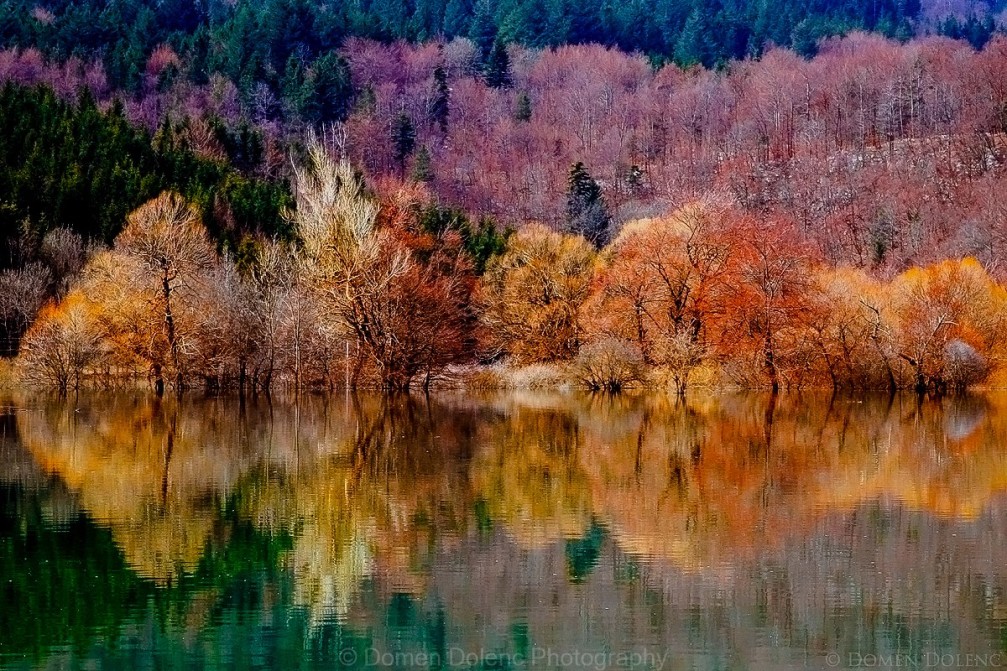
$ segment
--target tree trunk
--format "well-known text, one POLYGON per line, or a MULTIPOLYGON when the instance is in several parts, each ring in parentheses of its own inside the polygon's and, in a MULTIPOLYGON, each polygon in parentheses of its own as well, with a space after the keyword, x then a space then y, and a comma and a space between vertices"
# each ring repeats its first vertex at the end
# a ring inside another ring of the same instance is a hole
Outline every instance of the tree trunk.
POLYGON ((180 359, 176 335, 175 323, 171 305, 171 292, 170 275, 166 268, 162 278, 162 291, 164 300, 166 333, 170 351, 172 363, 175 370, 176 389, 181 390, 182 375, 180 365, 180 359))
POLYGON ((775 356, 773 348, 772 339, 767 336, 765 344, 765 364, 768 375, 769 374, 771 390, 774 394, 779 391, 780 385, 777 367, 775 363, 775 356))

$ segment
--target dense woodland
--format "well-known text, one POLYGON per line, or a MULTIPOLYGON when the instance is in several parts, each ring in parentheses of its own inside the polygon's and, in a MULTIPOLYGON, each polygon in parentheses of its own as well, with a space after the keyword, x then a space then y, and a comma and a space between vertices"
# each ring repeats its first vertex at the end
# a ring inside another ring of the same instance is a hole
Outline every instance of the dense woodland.
POLYGON ((675 53, 682 35, 662 23, 663 47, 625 44, 614 27, 633 2, 599 10, 609 20, 595 37, 569 32, 548 39, 508 32, 506 16, 534 4, 466 6, 458 30, 447 30, 444 17, 413 33, 382 32, 381 25, 418 26, 416 20, 375 18, 370 9, 277 2, 259 6, 17 5, 0 28, 8 49, 0 51, 0 342, 27 378, 64 389, 140 378, 157 388, 376 385, 397 390, 457 375, 462 365, 559 365, 567 378, 594 388, 731 382, 745 386, 945 389, 1001 380, 1002 248, 1007 238, 1007 38, 991 35, 996 7, 961 7, 943 20, 930 8, 872 3, 872 17, 851 15, 853 4, 803 8, 836 26, 811 38, 812 50, 771 35, 755 4, 698 12, 705 19, 735 14, 750 30, 747 47, 697 59, 675 53), (935 25, 952 34, 972 20, 991 28, 981 40, 926 36, 902 42, 863 32, 827 38, 859 26, 905 38, 935 25), (101 27, 134 26, 117 44, 101 27))
POLYGON ((536 48, 593 43, 641 53, 657 61, 711 66, 760 54, 770 45, 793 48, 803 55, 813 55, 820 39, 863 29, 899 39, 935 32, 969 40, 981 48, 996 28, 996 15, 1004 9, 1002 0, 986 4, 942 3, 937 0, 876 0, 867 3, 854 0, 650 0, 576 2, 571 0, 394 0, 320 3, 307 0, 280 0, 225 2, 221 0, 148 0, 132 1, 4 0, 0 5, 0 46, 39 49, 50 59, 100 58, 114 87, 137 91, 143 84, 143 62, 162 45, 169 45, 186 63, 181 73, 194 81, 205 81, 208 74, 224 74, 248 92, 263 83, 277 91, 285 89, 319 58, 326 58, 352 37, 391 42, 399 40, 418 43, 467 37, 487 59, 496 41, 536 48))

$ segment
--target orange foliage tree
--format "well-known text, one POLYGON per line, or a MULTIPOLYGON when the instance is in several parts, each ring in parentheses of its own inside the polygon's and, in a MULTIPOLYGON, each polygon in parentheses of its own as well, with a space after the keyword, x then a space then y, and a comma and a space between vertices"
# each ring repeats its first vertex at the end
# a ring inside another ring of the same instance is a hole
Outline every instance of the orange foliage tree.
POLYGON ((732 241, 721 233, 732 213, 709 203, 694 203, 681 209, 668 218, 638 221, 627 225, 609 250, 609 261, 589 310, 591 329, 635 341, 648 364, 668 367, 678 392, 684 392, 691 370, 708 359, 711 350, 706 327, 711 316, 720 312, 724 291, 723 283, 730 258, 732 241))
POLYGON ((98 362, 103 353, 102 333, 95 317, 94 306, 79 291, 71 292, 59 305, 51 303, 43 307, 35 321, 21 341, 20 361, 26 378, 30 381, 53 387, 61 393, 66 393, 70 388, 79 389, 83 378, 87 371, 98 362))
POLYGON ((801 385, 816 357, 804 337, 812 309, 814 256, 811 250, 798 236, 789 222, 781 220, 756 221, 741 220, 726 233, 732 240, 732 260, 725 278, 723 312, 718 319, 718 349, 732 376, 743 384, 757 386, 766 385, 775 391, 783 385, 801 385))
POLYGON ((209 272, 217 261, 217 255, 209 241, 197 210, 178 194, 166 192, 131 213, 112 250, 99 253, 85 270, 81 290, 96 304, 100 321, 113 345, 119 365, 139 364, 149 369, 157 393, 163 392, 167 378, 179 389, 187 384, 187 376, 198 359, 201 322, 211 317, 200 304, 209 272))

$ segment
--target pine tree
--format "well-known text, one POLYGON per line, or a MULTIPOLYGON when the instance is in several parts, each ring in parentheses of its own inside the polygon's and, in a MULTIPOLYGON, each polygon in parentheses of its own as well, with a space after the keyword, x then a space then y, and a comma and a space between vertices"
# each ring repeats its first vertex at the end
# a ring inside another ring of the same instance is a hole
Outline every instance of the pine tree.
POLYGON ((508 88, 511 84, 510 61, 506 47, 501 40, 497 40, 494 44, 493 48, 484 66, 485 80, 488 86, 495 88, 508 88))
POLYGON ((356 96, 355 105, 355 110, 360 113, 369 115, 375 113, 377 106, 377 99, 376 94, 373 88, 370 84, 366 84, 356 96))
POLYGON ((416 154, 412 170, 411 177, 413 181, 427 183, 432 182, 434 178, 431 156, 425 145, 421 145, 416 154))
POLYGON ((610 241, 612 221, 600 187, 587 171, 583 163, 578 161, 571 168, 568 180, 567 207, 567 227, 570 232, 581 235, 599 249, 610 241))
POLYGON ((448 120, 450 109, 450 90, 447 80, 446 73, 443 67, 439 65, 435 69, 433 74, 434 82, 434 89, 429 111, 431 121, 438 125, 442 133, 447 133, 448 120))
POLYGON ((700 64, 709 65, 709 46, 707 40, 708 28, 701 10, 697 7, 689 16, 676 43, 674 56, 677 63, 684 67, 700 64))
POLYGON ((551 28, 547 8, 541 0, 532 0, 515 5, 503 18, 500 24, 498 37, 509 43, 518 43, 531 47, 539 47, 548 46, 551 28))
POLYGON ((307 74, 301 59, 295 55, 291 55, 287 62, 282 83, 282 96, 288 113, 301 118, 305 117, 310 104, 311 88, 307 80, 307 74))
POLYGON ((400 112, 393 124, 392 133, 392 137, 395 154, 395 159, 399 166, 400 175, 404 177, 406 160, 413 152, 415 148, 416 134, 414 126, 411 120, 405 112, 400 112))
POLYGON ((498 29, 493 14, 493 10, 488 0, 480 0, 475 9, 475 14, 472 20, 469 36, 478 49, 480 57, 483 62, 487 61, 497 39, 498 29))
POLYGON ((309 80, 311 95, 309 119, 316 123, 326 123, 345 120, 352 107, 353 93, 350 70, 346 60, 335 52, 329 52, 316 60, 312 66, 309 80))
POLYGON ((443 29, 444 36, 449 39, 466 33, 470 16, 470 10, 464 0, 448 0, 444 10, 443 29))
POLYGON ((527 122, 531 120, 532 116, 532 105, 530 97, 527 92, 519 92, 517 99, 515 113, 515 120, 522 122, 527 122))

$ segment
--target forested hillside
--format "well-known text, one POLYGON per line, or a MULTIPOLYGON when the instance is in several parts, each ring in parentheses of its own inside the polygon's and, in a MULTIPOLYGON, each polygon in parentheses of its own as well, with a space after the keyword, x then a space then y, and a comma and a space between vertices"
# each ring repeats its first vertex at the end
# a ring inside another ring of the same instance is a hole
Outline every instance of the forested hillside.
POLYGON ((0 5, 0 47, 39 48, 48 59, 101 59, 113 87, 136 91, 143 83, 143 64, 159 46, 167 44, 183 59, 183 74, 198 83, 215 73, 226 75, 247 94, 264 82, 278 95, 300 85, 304 69, 341 47, 348 37, 417 42, 469 38, 486 61, 496 41, 535 48, 594 43, 643 54, 659 62, 672 60, 681 65, 699 63, 710 66, 761 54, 769 44, 791 47, 803 55, 814 54, 818 40, 862 29, 901 39, 936 30, 967 39, 979 48, 989 39, 998 7, 957 6, 926 12, 919 0, 812 0, 644 0, 581 2, 570 0, 394 0, 320 3, 309 0, 224 1, 216 0, 114 0, 110 2, 53 0, 4 0, 0 5))
POLYGON ((0 350, 31 363, 31 375, 61 387, 137 374, 165 386, 249 384, 255 388, 370 383, 398 389, 429 381, 458 363, 581 361, 591 386, 614 387, 639 366, 660 369, 682 390, 694 373, 746 385, 949 388, 983 381, 1007 368, 1002 252, 1007 235, 1007 38, 993 34, 997 5, 920 6, 903 3, 722 4, 657 3, 657 10, 632 19, 635 3, 599 3, 557 19, 560 4, 414 4, 332 5, 276 0, 262 4, 14 3, 0 21, 0 217, 0 350), (843 297, 847 320, 837 332, 826 317, 843 297), (598 361, 620 361, 620 372, 594 370, 598 361), (957 40, 923 32, 962 33, 957 40))
POLYGON ((259 179, 245 177, 227 162, 201 158, 176 137, 171 124, 162 125, 154 138, 125 119, 121 105, 115 104, 104 112, 85 89, 76 104, 60 101, 50 89, 6 86, 0 92, 0 195, 0 244, 8 253, 0 262, 0 268, 18 262, 10 254, 17 236, 40 240, 52 227, 67 227, 87 239, 108 243, 120 232, 129 211, 166 189, 176 189, 198 205, 214 237, 235 249, 242 233, 258 231, 271 236, 284 235, 280 211, 288 203, 287 190, 282 184, 271 184, 259 179))

